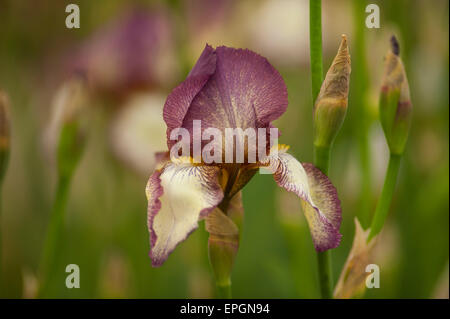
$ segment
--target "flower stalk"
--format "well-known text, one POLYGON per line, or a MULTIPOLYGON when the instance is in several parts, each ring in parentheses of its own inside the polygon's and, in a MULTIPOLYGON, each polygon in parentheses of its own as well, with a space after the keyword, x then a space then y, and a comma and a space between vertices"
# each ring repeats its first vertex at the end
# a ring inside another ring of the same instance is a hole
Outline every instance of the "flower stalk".
POLYGON ((322 36, 321 13, 321 0, 310 0, 309 6, 310 12, 310 60, 311 69, 312 91, 312 96, 313 104, 318 95, 322 84, 323 78, 323 71, 322 48, 322 36))
MULTIPOLYGON (((313 102, 314 132, 314 165, 326 175, 328 175, 331 148, 334 140, 344 120, 347 108, 350 67, 350 58, 348 53, 347 40, 345 35, 343 35, 341 44, 337 54, 323 82, 322 38, 321 23, 321 0, 310 0, 310 43, 311 71, 313 102)), ((318 269, 320 290, 322 298, 327 299, 332 298, 333 282, 331 268, 331 254, 329 250, 318 252, 318 269)))
POLYGON ((49 286, 51 282, 51 274, 54 270, 56 258, 64 227, 64 220, 70 187, 73 175, 84 151, 85 141, 84 129, 80 117, 80 111, 85 106, 86 100, 86 95, 84 80, 77 78, 65 84, 58 93, 55 100, 55 112, 60 116, 56 121, 58 127, 60 127, 56 149, 57 171, 57 183, 54 201, 48 227, 40 264, 40 285, 38 293, 38 297, 47 297, 49 286))
MULTIPOLYGON (((359 158, 360 182, 359 205, 357 206, 358 216, 362 226, 365 229, 370 226, 372 205, 372 193, 371 160, 371 152, 369 142, 369 133, 371 125, 371 120, 366 96, 369 86, 369 78, 365 48, 366 48, 366 39, 365 28, 355 27, 354 30, 354 78, 359 80, 352 82, 352 95, 351 104, 357 106, 353 110, 354 121, 353 121, 358 143, 359 158)), ((366 18, 365 8, 366 4, 362 1, 358 0, 353 0, 353 13, 354 25, 356 26, 366 18)))
POLYGON ((368 242, 380 232, 386 219, 395 189, 398 174, 401 160, 405 147, 407 141, 412 118, 412 107, 408 82, 402 61, 399 56, 400 50, 397 40, 394 35, 391 39, 391 48, 386 57, 385 62, 385 67, 379 105, 380 119, 386 140, 389 147, 390 155, 388 167, 381 195, 376 208, 372 222, 368 242))
POLYGON ((39 289, 39 296, 46 296, 48 290, 50 279, 49 275, 54 267, 59 243, 62 236, 64 225, 64 219, 70 187, 73 175, 81 157, 84 148, 84 144, 80 137, 79 125, 75 122, 65 124, 62 130, 58 147, 58 181, 53 206, 51 214, 41 262, 41 285, 39 289))
MULTIPOLYGON (((322 41, 321 8, 321 0, 310 0, 310 56, 311 72, 312 94, 313 105, 320 89, 323 79, 322 41)), ((319 281, 320 289, 322 298, 327 299, 331 298, 332 292, 331 263, 331 257, 329 251, 319 252, 317 254, 319 281)), ((314 146, 314 165, 318 168, 326 175, 328 171, 329 161, 329 149, 325 150, 322 148, 314 146)))
POLYGON ((370 232, 368 238, 368 242, 380 232, 383 226, 388 213, 394 192, 401 161, 401 155, 394 154, 390 154, 389 162, 387 171, 381 195, 376 207, 376 208, 370 229, 370 232))

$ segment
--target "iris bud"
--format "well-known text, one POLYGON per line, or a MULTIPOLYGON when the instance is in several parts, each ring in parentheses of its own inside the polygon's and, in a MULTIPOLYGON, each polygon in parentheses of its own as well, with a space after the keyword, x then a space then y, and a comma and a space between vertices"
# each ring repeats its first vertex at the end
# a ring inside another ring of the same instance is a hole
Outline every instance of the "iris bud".
POLYGON ((401 155, 404 151, 405 146, 408 136, 412 115, 412 107, 408 82, 403 63, 399 55, 399 46, 396 38, 393 36, 391 39, 391 47, 385 59, 385 68, 382 83, 380 99, 379 112, 380 119, 383 129, 391 154, 401 155))
POLYGON ((313 112, 315 132, 314 137, 314 146, 321 147, 327 148, 331 146, 344 120, 347 108, 348 101, 349 81, 351 69, 351 64, 346 35, 342 35, 342 40, 336 56, 326 75, 315 103, 313 112))
POLYGON ((85 81, 83 77, 75 77, 64 84, 57 93, 55 99, 55 112, 57 119, 55 120, 58 124, 60 130, 57 136, 56 152, 57 156, 58 171, 61 176, 68 177, 72 174, 81 156, 84 149, 85 139, 85 123, 82 115, 87 105, 87 89, 85 81))

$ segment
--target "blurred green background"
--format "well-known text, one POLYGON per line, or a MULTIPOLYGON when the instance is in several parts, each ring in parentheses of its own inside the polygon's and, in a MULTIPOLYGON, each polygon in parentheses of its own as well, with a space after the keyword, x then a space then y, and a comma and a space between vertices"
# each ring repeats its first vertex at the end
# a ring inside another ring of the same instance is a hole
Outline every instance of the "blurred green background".
MULTIPOLYGON (((95 44, 102 35, 102 30, 137 6, 140 12, 162 12, 170 31, 163 34, 166 50, 157 59, 153 54, 150 62, 154 68, 163 67, 153 79, 136 88, 98 94, 91 104, 87 149, 73 179, 62 238, 52 281, 51 296, 66 298, 208 298, 214 296, 214 284, 207 257, 207 235, 204 224, 177 248, 162 267, 153 269, 148 256, 149 242, 146 221, 147 204, 144 191, 152 166, 133 162, 128 153, 145 149, 146 136, 151 149, 165 141, 151 141, 160 135, 144 128, 145 138, 136 138, 136 145, 126 149, 114 146, 118 134, 136 134, 132 121, 121 126, 118 133, 111 136, 112 124, 136 93, 166 97, 175 85, 184 79, 206 43, 249 48, 266 57, 283 75, 289 91, 289 109, 276 123, 282 134, 279 142, 291 145, 291 152, 303 162, 312 162, 312 109, 309 64, 308 0, 220 1, 117 1, 0 0, 0 88, 9 94, 11 102, 11 156, 2 191, 2 298, 29 298, 34 296, 38 266, 55 189, 55 165, 44 135, 51 119, 51 98, 70 71, 80 49, 95 44), (79 264, 81 272, 81 289, 65 288, 65 266, 71 263, 79 264), (67 29, 65 8, 68 3, 79 4, 81 16, 81 29, 67 29), (165 75, 165 81, 159 81, 159 74, 165 75)), ((378 244, 376 257, 381 269, 380 288, 367 291, 368 298, 448 298, 449 222, 449 105, 448 0, 352 1, 323 0, 324 70, 328 69, 343 33, 348 34, 352 61, 351 85, 347 118, 333 148, 330 176, 338 191, 343 206, 342 244, 332 252, 335 282, 351 247, 354 231, 354 217, 364 211, 373 212, 383 181, 389 152, 377 117, 377 105, 384 55, 388 51, 390 35, 397 34, 409 81, 414 111, 412 128, 390 213, 378 244), (381 28, 366 29, 366 6, 369 2, 380 6, 381 28)), ((243 191, 245 214, 241 243, 233 274, 233 295, 238 298, 319 298, 316 268, 316 256, 307 225, 295 196, 278 189, 271 176, 256 175, 243 191)), ((117 52, 105 50, 107 56, 117 52)))

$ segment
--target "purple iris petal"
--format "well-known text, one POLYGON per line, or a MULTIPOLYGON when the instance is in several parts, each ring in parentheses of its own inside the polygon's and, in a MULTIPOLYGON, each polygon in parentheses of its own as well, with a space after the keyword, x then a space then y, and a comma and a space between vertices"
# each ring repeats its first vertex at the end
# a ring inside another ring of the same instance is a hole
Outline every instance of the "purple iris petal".
MULTIPOLYGON (((168 135, 173 128, 183 127, 192 132, 193 120, 201 120, 202 130, 211 127, 220 129, 229 128, 262 128, 269 127, 271 121, 276 119, 285 112, 288 103, 286 86, 281 76, 267 60, 254 52, 244 49, 235 49, 222 46, 214 50, 207 45, 196 65, 186 80, 171 92, 167 100, 164 111, 164 118, 168 127, 168 135)), ((174 141, 168 141, 169 149, 174 141)))
POLYGON ((163 117, 167 125, 167 138, 169 150, 176 141, 171 141, 169 138, 171 130, 181 127, 187 112, 193 100, 209 79, 214 74, 216 67, 216 55, 214 49, 207 44, 195 66, 191 71, 185 81, 183 82, 174 89, 168 97, 164 106, 163 117))

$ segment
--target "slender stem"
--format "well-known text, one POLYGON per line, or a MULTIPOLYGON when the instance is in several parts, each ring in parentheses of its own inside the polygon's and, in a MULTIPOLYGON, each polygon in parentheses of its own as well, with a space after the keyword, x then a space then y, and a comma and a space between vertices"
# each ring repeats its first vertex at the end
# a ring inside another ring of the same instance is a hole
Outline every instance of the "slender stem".
POLYGON ((217 297, 220 299, 230 299, 232 298, 231 283, 230 281, 229 284, 225 285, 221 285, 217 284, 216 286, 217 290, 217 297))
POLYGON ((64 217, 68 196, 70 186, 71 176, 60 176, 58 180, 57 188, 49 224, 41 262, 41 285, 39 289, 39 296, 41 297, 46 294, 51 278, 49 275, 51 270, 54 266, 57 248, 61 238, 63 227, 64 217))
MULTIPOLYGON (((323 80, 322 38, 321 13, 321 0, 310 0, 310 58, 311 70, 312 92, 312 100, 314 104, 320 90, 323 80)), ((327 299, 332 298, 332 286, 331 263, 331 254, 329 250, 324 252, 318 252, 318 268, 320 289, 322 298, 327 299)), ((314 145, 314 165, 321 170, 324 174, 328 174, 329 161, 330 155, 330 148, 318 146, 314 145)))
MULTIPOLYGON (((358 142, 359 158, 359 167, 361 174, 361 183, 358 208, 358 218, 364 228, 370 225, 372 192, 371 163, 370 146, 368 142, 369 138, 370 120, 365 95, 369 86, 369 80, 367 63, 365 51, 366 45, 365 32, 365 28, 356 27, 355 32, 353 68, 353 79, 357 80, 352 82, 352 89, 351 101, 353 108, 353 123, 358 142)), ((360 25, 365 21, 365 8, 366 4, 360 0, 353 0, 353 15, 355 27, 360 25)))
POLYGON ((370 229, 371 229, 368 238, 368 242, 381 231, 382 228, 388 213, 394 192, 396 183, 401 161, 401 155, 395 154, 391 154, 390 157, 387 171, 380 199, 379 199, 374 215, 370 229))
POLYGON ((328 171, 330 158, 330 147, 316 146, 315 144, 314 149, 314 165, 323 173, 327 175, 328 175, 328 171))
POLYGON ((2 234, 3 236, 2 227, 2 202, 3 204, 2 197, 2 182, 3 182, 0 177, 0 297, 2 296, 3 290, 3 279, 2 256, 3 251, 2 246, 3 241, 2 240, 2 234))
POLYGON ((323 71, 322 48, 322 37, 321 14, 321 0, 310 0, 310 61, 311 69, 312 91, 312 96, 313 104, 319 93, 323 80, 323 71))
POLYGON ((332 299, 332 283, 331 260, 331 250, 326 251, 317 253, 318 267, 319 278, 320 290, 322 299, 332 299))

